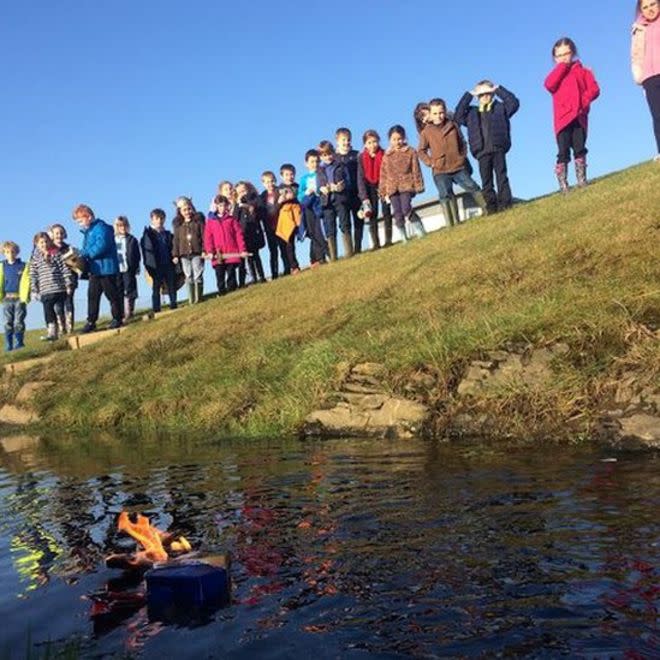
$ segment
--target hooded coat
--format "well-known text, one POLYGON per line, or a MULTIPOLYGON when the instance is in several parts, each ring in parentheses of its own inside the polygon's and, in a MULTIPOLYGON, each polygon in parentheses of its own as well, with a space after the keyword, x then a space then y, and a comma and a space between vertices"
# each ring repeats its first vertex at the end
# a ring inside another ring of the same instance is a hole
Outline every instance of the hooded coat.
POLYGON ((640 85, 648 79, 660 74, 660 16, 651 23, 640 14, 632 27, 631 60, 632 71, 635 82, 640 85))

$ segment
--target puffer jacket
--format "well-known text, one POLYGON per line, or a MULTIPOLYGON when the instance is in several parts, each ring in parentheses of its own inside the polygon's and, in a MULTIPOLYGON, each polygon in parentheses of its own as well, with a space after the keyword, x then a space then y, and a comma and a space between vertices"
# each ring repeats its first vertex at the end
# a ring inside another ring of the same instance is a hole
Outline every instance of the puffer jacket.
POLYGON ((634 81, 640 85, 648 79, 660 74, 660 16, 650 23, 640 14, 632 27, 631 54, 631 65, 634 81))
POLYGON ((113 228, 102 220, 95 218, 88 228, 82 230, 83 236, 83 244, 79 254, 86 260, 90 274, 98 276, 116 275, 119 270, 117 252, 113 228))
MULTIPOLYGON (((212 266, 218 265, 217 254, 237 254, 247 252, 242 229, 239 222, 233 216, 226 214, 220 218, 214 213, 208 214, 204 232, 204 251, 208 254, 212 256, 212 266)), ((241 262, 241 257, 228 257, 223 259, 223 263, 233 264, 237 264, 241 262)))
POLYGON ((424 191, 424 184, 417 154, 411 146, 405 145, 400 149, 388 149, 384 154, 380 170, 379 193, 382 197, 388 197, 396 193, 406 192, 416 194, 424 191))

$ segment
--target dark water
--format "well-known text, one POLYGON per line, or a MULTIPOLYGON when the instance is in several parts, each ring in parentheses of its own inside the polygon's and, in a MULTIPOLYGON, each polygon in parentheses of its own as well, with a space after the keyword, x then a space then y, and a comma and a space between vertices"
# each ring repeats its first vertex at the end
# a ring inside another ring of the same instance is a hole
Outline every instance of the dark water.
POLYGON ((319 443, 190 441, 176 438, 122 439, 99 437, 91 439, 3 439, 0 455, 0 657, 39 657, 68 651, 86 657, 324 657, 409 656, 660 657, 658 627, 660 535, 658 459, 648 455, 617 455, 615 463, 597 449, 492 448, 487 445, 445 446, 427 442, 337 441, 319 443), (179 531, 205 553, 232 552, 233 604, 218 611, 172 623, 151 621, 138 597, 142 585, 122 582, 120 573, 104 567, 105 554, 131 544, 115 534, 116 515, 124 508, 143 511, 160 527, 179 531), (116 594, 128 599, 118 608, 116 594))

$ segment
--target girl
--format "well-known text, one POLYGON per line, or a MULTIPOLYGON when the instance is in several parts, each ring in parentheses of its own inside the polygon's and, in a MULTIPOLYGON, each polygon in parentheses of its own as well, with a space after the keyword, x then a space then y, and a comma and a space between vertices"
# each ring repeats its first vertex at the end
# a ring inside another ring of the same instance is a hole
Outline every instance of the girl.
POLYGON ((428 123, 429 119, 429 104, 426 102, 419 102, 414 109, 413 116, 418 134, 423 130, 424 126, 428 123))
POLYGON ((130 233, 130 224, 126 216, 118 216, 114 223, 115 241, 117 248, 119 271, 117 275, 117 288, 124 305, 124 319, 128 320, 133 316, 136 300, 138 296, 137 285, 137 275, 140 269, 140 248, 138 240, 130 233))
POLYGON ((561 192, 566 193, 569 189, 567 179, 567 167, 571 159, 571 148, 574 156, 577 183, 579 187, 587 186, 586 169, 586 141, 589 109, 591 104, 600 94, 600 90, 592 72, 584 67, 577 58, 577 47, 571 39, 563 37, 553 45, 552 55, 556 65, 545 81, 545 87, 553 95, 554 126, 558 147, 558 153, 555 171, 561 192))
POLYGON ((189 303, 194 304, 202 301, 203 291, 204 251, 204 234, 205 224, 204 220, 196 210, 189 198, 181 197, 177 199, 177 203, 179 214, 173 223, 173 247, 172 252, 174 264, 181 264, 185 277, 188 289, 189 303))
MULTIPOLYGON (((261 200, 255 187, 250 183, 242 180, 236 184, 235 190, 237 201, 236 212, 235 216, 240 223, 244 238, 247 252, 252 253, 247 258, 247 266, 250 272, 252 283, 266 283, 264 274, 263 265, 258 251, 265 246, 265 240, 260 221, 260 208, 261 200)), ((242 272, 239 266, 239 288, 245 285, 245 261, 244 259, 242 272)))
MULTIPOLYGON (((65 267, 70 273, 72 285, 71 293, 66 295, 62 305, 57 305, 55 310, 60 334, 69 334, 73 332, 75 319, 74 296, 78 283, 78 276, 76 272, 72 270, 66 262, 63 262, 65 267)), ((65 242, 68 237, 66 230, 62 224, 54 224, 50 228, 48 233, 58 254, 62 257, 70 250, 70 245, 65 242)))
POLYGON ((70 269, 66 268, 49 235, 45 232, 38 232, 34 238, 35 249, 29 264, 30 283, 31 291, 34 297, 42 302, 47 328, 47 335, 41 338, 48 341, 55 341, 58 337, 56 305, 63 307, 65 298, 73 294, 73 283, 70 269))
POLYGON ((378 229, 378 204, 380 199, 385 231, 385 247, 392 244, 392 219, 390 205, 379 196, 378 189, 384 151, 380 146, 380 136, 375 130, 367 130, 363 135, 363 142, 364 148, 358 159, 358 166, 357 181, 359 198, 362 202, 362 211, 369 220, 369 231, 372 243, 372 249, 378 249, 380 245, 378 229))
POLYGON ((239 222, 228 212, 230 201, 222 195, 217 195, 214 199, 214 211, 208 216, 204 232, 204 251, 212 260, 212 265, 215 271, 219 296, 235 290, 237 286, 237 270, 242 258, 248 256, 243 235, 239 222))
POLYGON ((636 7, 636 20, 633 26, 631 54, 633 76, 636 83, 643 86, 653 122, 657 154, 653 160, 660 163, 660 18, 660 0, 638 0, 636 7))
POLYGON ((408 240, 404 223, 407 219, 420 236, 426 235, 421 220, 412 211, 411 201, 413 196, 424 191, 424 184, 416 151, 406 143, 406 136, 404 128, 399 125, 393 125, 388 132, 390 145, 383 157, 380 171, 379 194, 386 202, 390 203, 395 222, 404 242, 408 240))

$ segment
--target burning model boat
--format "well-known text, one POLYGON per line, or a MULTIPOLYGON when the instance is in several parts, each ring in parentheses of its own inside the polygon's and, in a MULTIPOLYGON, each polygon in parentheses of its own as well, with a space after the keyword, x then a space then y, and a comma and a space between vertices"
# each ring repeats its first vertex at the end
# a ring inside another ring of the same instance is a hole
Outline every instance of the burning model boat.
POLYGON ((132 517, 126 512, 121 512, 118 521, 118 530, 127 533, 140 545, 134 553, 113 554, 106 557, 106 565, 110 568, 116 568, 133 573, 143 573, 146 584, 146 597, 150 618, 171 618, 175 612, 215 608, 226 604, 230 601, 229 555, 201 556, 192 550, 192 546, 185 537, 162 531, 151 525, 147 517, 139 514, 132 517))

